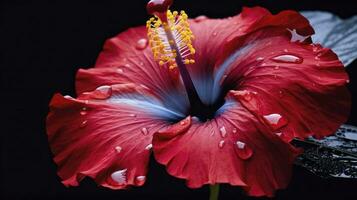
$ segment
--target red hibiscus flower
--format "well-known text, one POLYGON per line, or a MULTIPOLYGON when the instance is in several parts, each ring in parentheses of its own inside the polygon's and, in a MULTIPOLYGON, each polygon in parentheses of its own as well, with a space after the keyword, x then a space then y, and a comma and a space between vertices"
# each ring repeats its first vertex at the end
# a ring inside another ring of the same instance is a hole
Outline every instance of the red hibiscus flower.
POLYGON ((317 44, 312 44, 310 37, 314 32, 308 21, 296 11, 284 11, 275 15, 261 7, 245 8, 239 15, 224 19, 209 19, 203 16, 190 20, 184 12, 166 12, 171 1, 151 1, 148 5, 149 12, 157 16, 147 21, 147 26, 132 28, 108 40, 98 58, 94 68, 78 70, 76 84, 77 98, 56 94, 51 101, 47 124, 47 131, 54 159, 58 166, 58 173, 66 186, 75 186, 86 176, 91 177, 100 185, 114 189, 123 189, 129 186, 140 186, 145 183, 150 155, 153 151, 156 161, 164 165, 170 175, 186 180, 188 188, 197 188, 207 184, 227 183, 244 188, 248 195, 259 196, 273 196, 275 190, 286 187, 291 176, 291 166, 299 151, 289 143, 292 139, 313 136, 320 138, 333 133, 347 118, 350 106, 350 97, 345 85, 348 78, 342 64, 334 52, 317 44))

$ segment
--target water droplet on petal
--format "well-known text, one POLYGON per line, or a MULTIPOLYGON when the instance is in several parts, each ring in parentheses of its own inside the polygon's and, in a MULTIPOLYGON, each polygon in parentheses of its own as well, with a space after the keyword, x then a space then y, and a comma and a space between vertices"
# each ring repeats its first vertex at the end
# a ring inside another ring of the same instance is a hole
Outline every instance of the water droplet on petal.
POLYGON ((347 78, 346 83, 350 83, 350 80, 348 79, 347 78))
POLYGON ((224 137, 222 138, 226 137, 227 133, 226 129, 223 125, 219 130, 220 130, 221 137, 224 137))
POLYGON ((235 128, 233 128, 232 132, 235 133, 237 133, 237 129, 235 128))
POLYGON ((203 21, 207 19, 207 17, 203 15, 199 15, 201 16, 197 16, 194 20, 195 22, 199 22, 203 21))
POLYGON ((129 114, 130 117, 136 117, 138 115, 131 113, 133 114, 129 114))
POLYGON ((124 73, 124 70, 122 68, 118 68, 117 71, 117 73, 122 74, 124 73))
POLYGON ((280 137, 282 134, 282 132, 279 132, 275 133, 276 135, 280 137))
POLYGON ((275 66, 274 69, 277 70, 279 69, 279 66, 275 66))
POLYGON ((147 150, 151 150, 153 146, 152 144, 148 144, 145 148, 147 150))
POLYGON ((126 175, 127 169, 122 169, 124 170, 119 170, 112 173, 111 176, 112 179, 119 184, 122 185, 126 183, 126 175))
POLYGON ((119 153, 122 151, 122 147, 118 146, 116 146, 115 149, 116 152, 119 153))
POLYGON ((136 48, 139 50, 142 50, 146 48, 148 43, 148 40, 144 38, 140 39, 139 39, 136 44, 136 48))
POLYGON ((215 33, 214 31, 212 35, 214 36, 217 36, 218 33, 215 31, 215 33))
POLYGON ((85 127, 87 124, 87 120, 84 120, 80 125, 80 127, 85 127))
POLYGON ((82 111, 84 110, 80 111, 80 115, 84 116, 85 115, 87 114, 87 111, 82 111))
POLYGON ((74 98, 68 95, 65 95, 64 98, 69 99, 74 99, 74 98))
POLYGON ((215 132, 216 131, 212 130, 211 129, 210 136, 214 136, 215 132))
POLYGON ((245 143, 240 141, 237 141, 236 144, 239 149, 244 149, 245 145, 245 143))
POLYGON ((288 52, 288 49, 285 49, 282 51, 287 52, 288 52))
POLYGON ((280 115, 281 114, 274 113, 273 114, 265 115, 263 116, 265 120, 266 120, 273 130, 276 130, 286 125, 287 124, 287 120, 280 115))
POLYGON ((142 186, 145 182, 146 178, 146 176, 137 176, 135 179, 136 183, 138 186, 142 186))
POLYGON ((199 122, 200 121, 198 117, 194 116, 190 119, 194 122, 199 122))
POLYGON ((265 59, 262 57, 258 57, 257 56, 256 61, 261 61, 265 59))
POLYGON ((237 141, 236 143, 237 149, 237 153, 240 158, 244 160, 245 160, 251 157, 253 153, 252 149, 245 143, 241 141, 237 141))
POLYGON ((299 35, 296 31, 296 29, 290 30, 291 29, 286 29, 291 33, 291 37, 290 41, 293 42, 302 42, 310 36, 305 36, 299 35))
POLYGON ((89 100, 85 100, 84 102, 85 104, 89 104, 89 100))
POLYGON ((273 58, 272 59, 273 61, 287 63, 302 63, 303 59, 297 56, 288 54, 283 54, 285 55, 280 55, 273 58))
POLYGON ((149 131, 148 133, 147 127, 146 129, 145 127, 141 129, 142 134, 146 136, 147 134, 148 136, 149 131))
POLYGON ((140 67, 141 66, 144 66, 144 62, 139 62, 140 67))
POLYGON ((223 148, 225 143, 225 141, 223 140, 221 140, 218 145, 220 147, 218 148, 223 148))

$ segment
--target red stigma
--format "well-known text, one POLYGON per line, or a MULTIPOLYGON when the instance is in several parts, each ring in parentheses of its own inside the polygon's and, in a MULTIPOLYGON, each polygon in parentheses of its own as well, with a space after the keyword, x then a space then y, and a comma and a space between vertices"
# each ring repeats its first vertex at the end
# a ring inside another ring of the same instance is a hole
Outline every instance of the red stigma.
POLYGON ((167 21, 166 16, 166 12, 172 4, 173 2, 173 0, 150 0, 147 5, 147 10, 148 14, 153 15, 155 15, 159 17, 163 22, 167 21))

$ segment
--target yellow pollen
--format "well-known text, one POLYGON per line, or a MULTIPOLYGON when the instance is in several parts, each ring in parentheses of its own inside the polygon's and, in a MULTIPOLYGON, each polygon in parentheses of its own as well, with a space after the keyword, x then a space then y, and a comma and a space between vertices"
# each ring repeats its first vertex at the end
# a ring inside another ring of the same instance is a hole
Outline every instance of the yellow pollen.
POLYGON ((167 12, 167 22, 163 22, 156 16, 149 19, 146 23, 147 30, 147 34, 149 41, 149 45, 153 53, 154 58, 160 66, 166 66, 170 69, 176 68, 177 66, 175 59, 179 54, 186 65, 195 63, 194 57, 195 51, 191 41, 195 38, 189 26, 187 14, 183 11, 179 12, 175 11, 171 12, 169 9, 167 12), (174 40, 168 40, 166 34, 169 30, 172 34, 174 40), (175 44, 178 50, 172 49, 175 44))

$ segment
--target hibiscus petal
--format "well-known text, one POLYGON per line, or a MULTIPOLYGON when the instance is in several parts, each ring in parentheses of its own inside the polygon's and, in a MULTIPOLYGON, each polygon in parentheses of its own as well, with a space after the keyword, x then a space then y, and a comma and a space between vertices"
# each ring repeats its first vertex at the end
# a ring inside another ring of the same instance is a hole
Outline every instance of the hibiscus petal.
POLYGON ((165 98, 169 98, 171 102, 174 102, 176 107, 183 107, 183 111, 187 106, 188 108, 186 96, 182 94, 183 90, 183 86, 178 79, 178 75, 175 71, 171 71, 164 67, 161 67, 154 61, 152 53, 147 43, 147 34, 146 27, 142 26, 139 27, 131 28, 106 41, 104 45, 103 50, 96 61, 95 68, 89 69, 80 69, 77 74, 76 83, 76 88, 77 94, 81 94, 83 92, 90 91, 102 85, 109 85, 123 83, 133 83, 142 84, 151 89, 155 93, 165 98))
POLYGON ((140 86, 133 84, 119 84, 121 85, 103 86, 92 92, 83 93, 78 99, 76 99, 58 94, 54 96, 50 104, 50 112, 47 118, 47 130, 49 142, 54 156, 54 160, 58 166, 58 174, 61 178, 65 186, 75 186, 86 176, 93 178, 100 185, 114 189, 120 189, 125 188, 131 185, 140 186, 145 182, 150 152, 153 133, 160 129, 169 123, 162 118, 168 119, 171 117, 175 118, 178 114, 164 108, 151 92, 140 86))
POLYGON ((240 56, 233 60, 225 72, 227 76, 221 85, 226 88, 224 90, 235 89, 245 92, 237 95, 243 105, 247 108, 264 122, 270 121, 264 116, 279 116, 287 122, 285 127, 274 127, 269 123, 265 123, 276 131, 282 132, 288 141, 295 137, 306 137, 310 135, 321 137, 334 133, 340 125, 346 121, 350 110, 350 97, 345 85, 348 81, 348 76, 337 56, 329 49, 324 48, 319 45, 297 42, 299 41, 291 42, 291 32, 285 29, 272 27, 260 30, 239 41, 233 41, 230 45, 234 46, 241 52, 240 56), (246 94, 250 94, 248 100, 246 94))
POLYGON ((341 19, 337 16, 327 12, 317 11, 303 11, 302 14, 307 18, 308 18, 312 26, 314 27, 316 34, 312 36, 313 41, 327 47, 332 49, 339 57, 343 64, 346 66, 354 61, 357 57, 357 16, 354 16, 348 19, 344 20, 341 19))
MULTIPOLYGON (((268 27, 284 27, 292 30, 295 29, 300 34, 305 35, 309 35, 313 34, 313 30, 306 19, 301 15, 294 11, 283 11, 276 15, 272 15, 269 11, 263 8, 259 7, 248 8, 244 7, 242 11, 239 15, 225 19, 202 19, 202 17, 191 21, 191 25, 192 31, 195 36, 194 45, 196 49, 195 59, 197 64, 189 67, 194 83, 203 102, 210 104, 217 100, 217 98, 220 92, 218 84, 220 79, 224 76, 225 66, 227 67, 230 63, 222 63, 235 49, 226 49, 227 43, 237 38, 243 38, 247 35, 255 31, 268 27), (212 75, 215 66, 219 69, 214 78, 212 75)), ((233 55, 236 57, 240 55, 239 53, 233 55)))
POLYGON ((296 149, 282 140, 268 129, 253 115, 236 100, 229 97, 219 114, 215 119, 205 122, 200 122, 189 117, 173 125, 166 129, 154 134, 153 143, 154 156, 159 163, 166 165, 168 173, 179 178, 186 179, 188 187, 197 188, 205 184, 227 183, 234 185, 243 186, 249 195, 258 196, 273 196, 275 190, 286 187, 289 181, 291 173, 291 166, 295 157, 299 153, 296 149))

